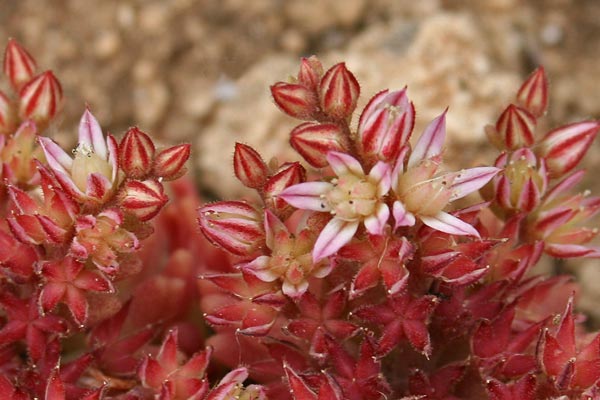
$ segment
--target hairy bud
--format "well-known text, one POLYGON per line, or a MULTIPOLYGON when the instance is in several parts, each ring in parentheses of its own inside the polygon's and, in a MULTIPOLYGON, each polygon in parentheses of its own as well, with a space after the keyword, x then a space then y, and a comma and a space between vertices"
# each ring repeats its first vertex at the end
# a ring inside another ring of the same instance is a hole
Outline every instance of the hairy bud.
POLYGON ((267 166, 257 151, 251 147, 240 143, 236 143, 233 160, 234 172, 236 176, 245 186, 256 189, 261 188, 265 181, 268 174, 268 170, 267 166))
POLYGON ((168 181, 176 179, 183 175, 186 171, 185 164, 190 155, 190 144, 182 144, 176 146, 170 147, 160 152, 155 159, 153 171, 156 176, 168 181))
POLYGON ((63 104, 63 94, 61 85, 57 79, 51 71, 47 71, 34 78, 21 88, 19 95, 19 117, 22 119, 32 119, 36 124, 40 130, 44 129, 62 108, 63 104))
POLYGON ((357 104, 357 100, 360 93, 360 87, 354 75, 346 68, 345 63, 339 63, 330 68, 325 74, 320 82, 319 91, 320 102, 322 110, 327 116, 337 120, 345 120, 350 118, 357 104))
POLYGON ((144 177, 151 171, 155 152, 155 148, 153 143, 149 136, 136 127, 131 127, 126 133, 119 146, 119 164, 126 175, 132 178, 137 179, 144 177))

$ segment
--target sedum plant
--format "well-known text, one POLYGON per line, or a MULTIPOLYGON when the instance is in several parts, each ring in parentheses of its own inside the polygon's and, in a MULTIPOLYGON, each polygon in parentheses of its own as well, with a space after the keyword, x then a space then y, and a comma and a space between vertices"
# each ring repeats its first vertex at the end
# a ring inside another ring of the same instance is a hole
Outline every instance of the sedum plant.
POLYGON ((519 89, 515 100, 485 132, 498 154, 494 164, 453 171, 444 166, 445 110, 419 134, 413 134, 416 113, 406 90, 378 92, 355 117, 360 88, 355 76, 341 62, 326 71, 315 57, 302 59, 298 76, 270 87, 275 103, 284 113, 303 122, 290 133, 290 143, 306 163, 273 161, 267 164, 255 149, 239 142, 235 147, 233 169, 240 182, 257 193, 253 200, 225 200, 201 205, 195 186, 183 176, 191 147, 186 144, 161 148, 142 130, 131 127, 120 139, 104 133, 89 108, 84 111, 79 127, 77 146, 68 152, 46 135, 63 105, 62 87, 52 72, 38 73, 34 59, 13 39, 5 51, 4 72, 13 93, 0 93, 0 393, 2 399, 193 399, 197 400, 540 399, 600 399, 600 336, 585 329, 585 317, 575 312, 578 284, 569 276, 542 276, 534 270, 541 258, 598 258, 600 249, 590 244, 598 230, 583 226, 600 209, 600 199, 575 190, 585 175, 577 167, 600 129, 598 121, 577 122, 542 133, 535 127, 548 108, 548 83, 543 69, 538 67, 519 89))

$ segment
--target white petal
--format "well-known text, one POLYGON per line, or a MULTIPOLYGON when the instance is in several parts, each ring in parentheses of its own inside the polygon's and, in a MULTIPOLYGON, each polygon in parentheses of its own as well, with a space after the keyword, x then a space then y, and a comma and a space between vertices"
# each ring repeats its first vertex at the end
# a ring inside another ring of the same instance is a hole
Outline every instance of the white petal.
POLYGON ((264 224, 265 228, 266 244, 269 249, 273 249, 274 247, 275 238, 278 232, 283 231, 289 233, 288 229, 282 221, 270 210, 265 210, 264 224))
POLYGON ((479 167, 465 170, 452 174, 454 178, 451 188, 452 194, 449 201, 453 201, 461 198, 479 189, 489 182, 497 173, 501 171, 499 168, 491 167, 479 167))
POLYGON ((40 136, 38 137, 39 143, 42 148, 46 159, 51 169, 55 171, 59 171, 65 174, 69 175, 73 164, 73 160, 59 145, 49 138, 40 136))
POLYGON ((388 206, 382 202, 378 206, 375 214, 368 217, 363 221, 368 232, 374 235, 381 235, 388 220, 390 212, 388 206))
POLYGON ((430 217, 421 216, 421 219, 424 224, 439 231, 456 235, 467 235, 474 236, 479 238, 480 236, 477 230, 471 225, 445 212, 440 212, 434 216, 430 217))
POLYGON ((334 217, 325 227, 317 239, 312 254, 314 264, 325 258, 335 253, 352 239, 357 230, 359 225, 359 221, 348 222, 334 217))
POLYGON ((347 154, 339 152, 329 151, 326 157, 331 167, 336 174, 336 175, 340 176, 347 173, 351 173, 355 175, 365 175, 361 165, 358 160, 351 156, 347 154))
POLYGON ((441 115, 436 118, 428 125, 416 144, 413 151, 408 160, 408 166, 411 167, 417 164, 422 160, 431 158, 441 153, 445 138, 446 131, 445 126, 445 117, 447 110, 445 110, 441 115))
POLYGON ((252 261, 242 266, 243 270, 252 274, 262 281, 267 282, 272 282, 279 278, 279 275, 273 273, 273 271, 269 268, 270 256, 260 256, 252 261))
POLYGON ((100 126, 98 122, 88 109, 86 109, 80 121, 79 128, 79 144, 85 144, 103 159, 107 160, 107 151, 106 142, 100 126))
POLYGON ((389 190, 391 186, 391 172, 389 164, 382 161, 380 161, 370 170, 369 176, 373 181, 378 182, 377 195, 382 196, 386 194, 389 190))
POLYGON ((283 199, 291 205, 297 208, 316 211, 330 211, 330 208, 326 201, 320 196, 323 195, 333 188, 333 185, 327 182, 306 182, 291 186, 282 191, 278 196, 283 199))
POLYGON ((399 201, 395 201, 393 205, 393 215, 395 222, 394 226, 394 230, 399 227, 406 226, 413 226, 416 221, 415 216, 410 212, 406 210, 403 204, 399 201))

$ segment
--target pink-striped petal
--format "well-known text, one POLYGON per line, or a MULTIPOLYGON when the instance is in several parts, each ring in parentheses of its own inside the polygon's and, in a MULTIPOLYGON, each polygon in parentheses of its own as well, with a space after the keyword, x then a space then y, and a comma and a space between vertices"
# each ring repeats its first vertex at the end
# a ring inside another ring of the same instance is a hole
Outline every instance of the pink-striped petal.
POLYGON ((359 221, 344 221, 334 217, 325 227, 317 239, 312 254, 314 264, 335 253, 352 239, 357 230, 359 225, 359 221))
POLYGON ((445 119, 447 108, 441 115, 436 118, 428 125, 416 144, 414 149, 408 160, 408 166, 411 167, 417 164, 422 160, 434 157, 440 154, 445 140, 446 131, 445 126, 445 119))
POLYGON ((88 176, 86 186, 86 195, 97 199, 102 200, 112 188, 112 184, 107 177, 100 173, 93 173, 88 176))
POLYGON ((118 145, 116 139, 110 133, 107 137, 106 141, 108 148, 108 161, 112 171, 111 182, 115 182, 117 177, 118 170, 118 145))
POLYGON ((100 157, 103 159, 107 159, 107 146, 100 126, 97 120, 91 113, 89 109, 86 109, 80 120, 79 129, 79 135, 78 139, 80 145, 83 144, 89 148, 100 157))
POLYGON ((399 227, 408 226, 413 226, 416 222, 415 216, 411 213, 405 209, 404 205, 399 201, 394 201, 393 208, 392 212, 394 217, 395 224, 394 225, 394 231, 399 227))
POLYGON ((365 227, 369 233, 376 235, 381 235, 388 220, 390 214, 388 206, 384 203, 380 203, 377 207, 375 214, 368 217, 364 220, 365 227))
POLYGON ((364 173, 363 169, 359 161, 353 157, 345 153, 338 152, 334 151, 327 152, 326 158, 334 172, 339 176, 349 173, 356 175, 363 175, 364 173))
POLYGON ((316 211, 330 211, 330 205, 320 196, 323 195, 333 188, 333 185, 327 182, 306 182, 288 187, 280 193, 278 197, 282 198, 291 205, 297 208, 316 211))
POLYGON ((267 209, 265 212, 264 223, 265 228, 266 244, 269 249, 273 249, 275 244, 275 238, 277 235, 277 233, 283 231, 289 233, 288 229, 282 221, 271 211, 267 209))
POLYGON ((586 171, 580 170, 569 175, 562 180, 551 189, 545 196, 544 201, 547 205, 549 203, 560 195, 567 193, 574 187, 581 182, 585 175, 586 171))
POLYGON ((471 225, 443 211, 433 216, 421 216, 421 219, 424 224, 439 231, 456 235, 467 235, 474 236, 479 238, 480 236, 477 230, 471 225))
POLYGON ((60 146, 51 139, 47 137, 38 137, 39 144, 41 146, 47 161, 52 170, 61 172, 68 175, 72 167, 73 160, 60 146))
POLYGON ((378 182, 377 191, 377 196, 384 196, 388 192, 391 187, 391 170, 389 164, 382 161, 380 161, 370 170, 369 176, 373 181, 378 182))
POLYGON ((304 280, 295 285, 285 280, 282 285, 282 292, 286 295, 294 299, 297 299, 304 294, 307 290, 309 285, 308 281, 304 280))
POLYGON ((478 190, 486 184, 497 174, 501 171, 499 168, 491 167, 478 167, 464 170, 452 175, 454 175, 453 183, 450 189, 453 193, 448 201, 453 201, 461 198, 469 194, 478 190))
POLYGON ((259 279, 265 282, 272 282, 279 278, 279 275, 274 273, 269 267, 270 256, 260 256, 252 261, 242 266, 243 270, 255 276, 259 279))

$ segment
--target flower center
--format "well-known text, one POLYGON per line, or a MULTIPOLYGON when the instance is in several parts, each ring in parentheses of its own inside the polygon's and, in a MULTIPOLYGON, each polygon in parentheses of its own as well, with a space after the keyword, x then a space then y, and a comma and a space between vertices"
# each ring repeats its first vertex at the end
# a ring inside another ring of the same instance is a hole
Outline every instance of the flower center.
POLYGON ((112 172, 112 168, 108 161, 99 156, 88 146, 84 144, 79 144, 76 149, 73 150, 74 156, 74 160, 71 171, 71 175, 74 183, 82 192, 86 192, 88 177, 94 173, 98 173, 111 180, 112 172))
POLYGON ((440 212, 447 205, 452 194, 449 188, 452 183, 447 177, 443 177, 433 178, 439 166, 433 162, 423 162, 417 166, 408 170, 398 178, 397 195, 408 211, 416 215, 433 216, 440 212))
POLYGON ((510 183, 511 193, 511 202, 514 206, 517 203, 524 186, 530 178, 539 190, 544 186, 541 177, 533 165, 532 166, 524 156, 516 161, 510 161, 504 172, 510 183))
POLYGON ((296 285, 303 281, 310 272, 313 267, 311 255, 311 245, 301 238, 297 238, 293 235, 285 235, 282 233, 276 237, 276 244, 269 262, 270 269, 278 275, 282 277, 289 282, 296 285))
POLYGON ((377 193, 377 186, 365 178, 350 174, 345 174, 333 180, 334 188, 327 193, 325 197, 331 208, 331 212, 338 218, 348 221, 353 221, 366 216, 372 215, 375 211, 378 200, 377 193))

